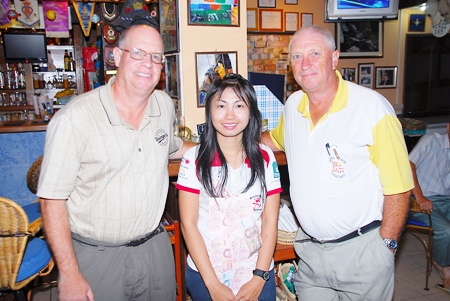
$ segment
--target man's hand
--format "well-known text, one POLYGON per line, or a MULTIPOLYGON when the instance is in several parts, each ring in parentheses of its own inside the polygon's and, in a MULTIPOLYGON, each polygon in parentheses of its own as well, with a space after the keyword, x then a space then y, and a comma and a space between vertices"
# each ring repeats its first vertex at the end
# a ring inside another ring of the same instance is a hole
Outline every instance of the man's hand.
POLYGON ((76 274, 65 275, 61 275, 58 282, 59 296, 59 301, 94 301, 94 294, 90 286, 84 277, 80 272, 76 274))
POLYGON ((419 205, 421 209, 422 210, 426 210, 431 212, 433 208, 433 204, 432 201, 425 197, 421 198, 416 198, 416 201, 419 205))

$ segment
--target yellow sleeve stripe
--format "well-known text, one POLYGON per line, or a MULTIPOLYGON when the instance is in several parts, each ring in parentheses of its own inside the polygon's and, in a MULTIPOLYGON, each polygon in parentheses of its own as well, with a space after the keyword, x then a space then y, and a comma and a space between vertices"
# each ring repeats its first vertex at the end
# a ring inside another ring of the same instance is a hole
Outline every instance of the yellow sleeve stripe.
POLYGON ((284 115, 281 115, 281 116, 277 125, 274 129, 269 132, 270 136, 273 142, 277 148, 283 151, 285 150, 284 139, 284 115))
POLYGON ((386 195, 401 193, 410 190, 414 187, 407 151, 400 123, 396 117, 392 115, 385 115, 372 130, 374 139, 373 145, 369 147, 370 155, 372 162, 378 167, 380 179, 383 189, 383 193, 386 195))

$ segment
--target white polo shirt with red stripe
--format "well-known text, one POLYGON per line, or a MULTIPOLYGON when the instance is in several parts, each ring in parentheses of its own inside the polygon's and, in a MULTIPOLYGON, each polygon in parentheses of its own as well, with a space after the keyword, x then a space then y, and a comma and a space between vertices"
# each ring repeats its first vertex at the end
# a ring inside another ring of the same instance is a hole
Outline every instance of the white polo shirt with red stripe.
MULTIPOLYGON (((197 194, 199 194, 199 213, 198 228, 205 242, 209 254, 210 238, 210 229, 215 226, 209 223, 209 207, 210 197, 201 184, 197 175, 196 168, 198 146, 188 150, 185 154, 181 163, 176 187, 181 190, 197 194)), ((266 145, 260 145, 261 150, 265 163, 265 179, 267 190, 267 196, 282 192, 277 162, 273 153, 266 145)), ((244 190, 247 185, 251 175, 251 169, 247 158, 240 168, 234 169, 228 166, 228 177, 226 185, 227 191, 234 195, 238 195, 244 190)), ((262 197, 261 192, 260 183, 258 179, 251 188, 246 193, 249 197, 253 205, 254 218, 261 233, 261 215, 265 206, 266 198, 262 197)), ((211 172, 213 179, 217 178, 221 169, 221 164, 220 160, 217 156, 213 163, 211 172)), ((192 260, 189 255, 188 260, 188 265, 195 270, 197 270, 192 260)))

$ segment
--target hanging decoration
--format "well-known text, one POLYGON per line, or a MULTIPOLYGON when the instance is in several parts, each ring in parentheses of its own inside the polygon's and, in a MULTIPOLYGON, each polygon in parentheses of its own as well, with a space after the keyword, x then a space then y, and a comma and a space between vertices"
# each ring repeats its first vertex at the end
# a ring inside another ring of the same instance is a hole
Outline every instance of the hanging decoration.
POLYGON ((14 4, 17 14, 17 21, 18 21, 24 25, 27 26, 31 27, 36 24, 40 21, 40 18, 38 10, 38 0, 14 0, 14 4))
POLYGON ((9 23, 10 23, 10 19, 8 18, 9 4, 9 0, 0 0, 0 25, 5 25, 9 23))
POLYGON ((76 0, 72 0, 72 4, 73 6, 80 23, 83 33, 86 37, 89 36, 91 28, 92 23, 92 19, 94 12, 95 7, 95 3, 80 2, 76 2, 76 0))
POLYGON ((45 29, 47 37, 64 38, 69 38, 69 24, 68 5, 68 1, 42 0, 42 6, 45 17, 48 11, 54 11, 48 14, 52 17, 54 12, 55 16, 53 20, 51 20, 47 17, 44 18, 45 29))
POLYGON ((16 10, 15 9, 11 9, 9 10, 8 10, 7 14, 8 18, 12 21, 12 20, 16 20, 18 18, 18 14, 16 10))
POLYGON ((114 20, 117 16, 117 5, 113 3, 101 3, 102 13, 103 18, 108 21, 110 22, 114 20))
POLYGON ((105 25, 104 27, 103 25, 103 37, 106 41, 107 43, 112 45, 113 44, 116 42, 119 36, 119 32, 116 29, 109 25, 105 25))
POLYGON ((132 25, 143 24, 150 25, 159 31, 159 24, 149 11, 148 7, 143 0, 126 0, 124 4, 121 12, 119 16, 111 24, 117 31, 121 32, 132 25))

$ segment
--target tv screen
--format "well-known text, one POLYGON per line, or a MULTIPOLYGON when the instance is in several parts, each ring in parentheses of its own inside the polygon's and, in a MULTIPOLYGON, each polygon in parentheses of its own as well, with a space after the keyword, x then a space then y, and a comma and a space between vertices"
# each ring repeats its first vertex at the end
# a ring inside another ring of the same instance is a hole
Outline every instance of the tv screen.
POLYGON ((2 35, 4 53, 5 61, 13 63, 28 63, 47 62, 47 54, 46 37, 44 33, 34 33, 12 32, 3 32, 2 35))
POLYGON ((369 20, 392 19, 398 18, 398 10, 399 0, 327 0, 325 9, 326 11, 325 17, 326 21, 355 20, 369 20))

